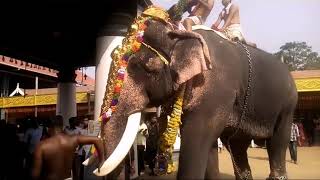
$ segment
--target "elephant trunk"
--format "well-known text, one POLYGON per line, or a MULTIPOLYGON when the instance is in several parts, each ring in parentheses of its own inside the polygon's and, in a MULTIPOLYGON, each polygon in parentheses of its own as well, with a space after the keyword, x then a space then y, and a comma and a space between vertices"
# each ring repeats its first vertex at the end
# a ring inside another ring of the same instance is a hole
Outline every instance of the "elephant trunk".
POLYGON ((135 82, 129 76, 125 78, 125 82, 119 98, 119 102, 117 106, 117 109, 112 116, 110 120, 103 125, 101 134, 105 140, 105 150, 107 159, 104 163, 100 169, 100 173, 97 169, 93 172, 98 176, 104 176, 108 174, 114 178, 118 176, 123 168, 123 160, 131 148, 134 141, 139 128, 140 122, 141 113, 138 112, 142 110, 147 106, 148 100, 147 95, 142 85, 139 85, 139 83, 135 82))

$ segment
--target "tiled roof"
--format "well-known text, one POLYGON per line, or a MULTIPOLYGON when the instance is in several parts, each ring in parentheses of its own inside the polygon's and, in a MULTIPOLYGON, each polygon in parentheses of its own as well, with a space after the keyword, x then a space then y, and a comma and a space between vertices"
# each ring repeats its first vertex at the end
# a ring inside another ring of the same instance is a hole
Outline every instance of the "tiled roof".
MULTIPOLYGON (((12 58, 5 56, 1 56, 0 59, 0 64, 7 66, 13 67, 14 68, 21 69, 32 72, 36 74, 42 74, 48 76, 57 78, 57 75, 58 71, 56 70, 30 63, 26 62, 25 61, 12 58)), ((85 78, 81 71, 77 70, 76 71, 76 82, 79 84, 93 86, 95 85, 95 79, 88 76, 85 78)))
POLYGON ((303 71, 292 71, 291 73, 294 79, 312 78, 320 78, 320 70, 305 70, 303 71))

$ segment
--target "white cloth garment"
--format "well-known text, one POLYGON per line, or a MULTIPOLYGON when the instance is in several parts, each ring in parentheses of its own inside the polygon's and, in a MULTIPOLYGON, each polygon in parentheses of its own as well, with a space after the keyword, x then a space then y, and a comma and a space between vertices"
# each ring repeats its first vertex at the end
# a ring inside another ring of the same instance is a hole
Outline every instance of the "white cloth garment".
POLYGON ((223 144, 221 140, 220 139, 219 137, 218 140, 218 148, 223 148, 223 144))
POLYGON ((201 17, 197 16, 190 16, 185 19, 191 19, 194 23, 195 25, 199 25, 203 24, 201 17))
POLYGON ((222 16, 228 15, 231 7, 232 5, 232 3, 230 3, 226 6, 228 7, 225 7, 222 11, 222 16))
POLYGON ((142 145, 146 147, 146 137, 148 133, 147 126, 145 123, 143 123, 139 126, 139 130, 137 136, 137 145, 142 145))
POLYGON ((224 31, 227 37, 232 40, 235 38, 237 38, 241 41, 245 40, 244 39, 241 26, 239 25, 241 24, 232 24, 226 28, 225 31, 224 31))

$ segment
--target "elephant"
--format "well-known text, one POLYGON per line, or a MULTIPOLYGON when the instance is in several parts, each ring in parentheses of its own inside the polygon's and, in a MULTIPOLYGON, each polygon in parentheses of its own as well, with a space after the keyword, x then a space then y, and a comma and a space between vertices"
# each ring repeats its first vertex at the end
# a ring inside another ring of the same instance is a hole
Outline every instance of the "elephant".
POLYGON ((216 32, 199 29, 192 32, 182 31, 174 29, 172 25, 156 19, 151 19, 144 32, 143 41, 151 47, 141 46, 140 50, 132 55, 128 61, 127 72, 124 78, 124 85, 120 95, 117 110, 102 128, 102 136, 106 139, 105 148, 108 163, 101 168, 100 175, 108 174, 109 178, 124 177, 124 165, 122 161, 132 144, 139 125, 133 123, 132 117, 139 119, 137 113, 150 106, 166 106, 184 85, 185 89, 181 131, 181 143, 177 179, 215 179, 217 175, 217 163, 216 142, 219 136, 230 152, 233 162, 236 179, 252 179, 250 167, 248 162, 247 149, 252 139, 257 140, 266 140, 270 166, 269 178, 283 178, 287 176, 285 159, 287 146, 290 136, 290 129, 297 100, 297 90, 293 79, 286 65, 281 62, 277 57, 262 50, 239 43, 232 42, 221 37, 216 32), (164 63, 159 54, 168 60, 169 64, 164 63), (108 172, 104 168, 109 168, 108 172))

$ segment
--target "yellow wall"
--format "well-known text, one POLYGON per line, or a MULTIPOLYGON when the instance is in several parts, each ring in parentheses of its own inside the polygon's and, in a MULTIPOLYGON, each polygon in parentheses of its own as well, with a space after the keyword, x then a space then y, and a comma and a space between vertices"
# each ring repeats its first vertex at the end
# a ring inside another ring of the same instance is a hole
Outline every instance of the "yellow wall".
MULTIPOLYGON (((56 104, 57 99, 57 95, 55 94, 51 94, 49 95, 41 95, 20 97, 10 97, 0 98, 0 108, 23 107, 28 106, 51 105, 56 104)), ((295 81, 298 92, 305 92, 320 91, 320 77, 318 78, 313 78, 295 79, 295 81)), ((77 93, 76 94, 76 102, 79 103, 87 103, 88 101, 86 92, 79 92, 77 93)))
POLYGON ((320 91, 320 77, 318 78, 311 78, 299 79, 295 79, 295 82, 298 92, 309 92, 320 91))
MULTIPOLYGON (((0 108, 22 107, 29 106, 51 105, 56 104, 57 103, 57 94, 51 94, 49 95, 43 95, 27 96, 23 97, 23 96, 14 97, 10 97, 0 98, 0 108)), ((84 103, 88 102, 87 95, 87 93, 85 92, 79 92, 77 93, 76 94, 76 102, 79 103, 84 103)))

